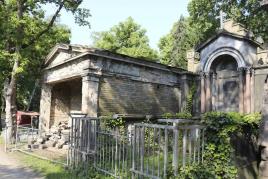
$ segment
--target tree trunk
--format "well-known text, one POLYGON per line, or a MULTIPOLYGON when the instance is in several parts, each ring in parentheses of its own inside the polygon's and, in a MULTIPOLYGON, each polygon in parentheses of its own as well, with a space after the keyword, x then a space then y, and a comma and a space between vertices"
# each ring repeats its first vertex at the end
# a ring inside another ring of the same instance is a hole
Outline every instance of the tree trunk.
POLYGON ((14 142, 15 136, 16 112, 16 72, 18 68, 19 61, 18 58, 17 58, 14 63, 12 72, 11 79, 9 83, 6 88, 5 102, 6 104, 5 108, 6 116, 7 135, 6 139, 8 140, 6 142, 9 144, 14 142))
MULTIPOLYGON (((2 111, 3 107, 3 103, 4 103, 3 99, 2 95, 3 96, 1 92, 0 94, 0 98, 1 96, 0 103, 0 107, 1 105, 0 112, 0 132, 3 132, 2 131, 2 113, 3 109, 2 111)), ((2 133, 0 133, 0 134, 1 134, 2 133)))
POLYGON ((36 78, 34 87, 29 98, 28 107, 27 105, 26 111, 29 111, 31 106, 32 101, 35 95, 36 89, 39 84, 39 79, 37 79, 36 78))
POLYGON ((16 129, 15 125, 16 123, 16 97, 17 71, 20 65, 21 53, 22 46, 23 32, 23 26, 21 20, 23 20, 23 3, 25 3, 21 0, 17 0, 17 17, 19 21, 19 23, 17 29, 17 35, 15 53, 16 53, 15 57, 10 81, 6 88, 5 103, 6 101, 6 118, 7 134, 7 141, 5 141, 9 144, 15 141, 15 137, 16 129))

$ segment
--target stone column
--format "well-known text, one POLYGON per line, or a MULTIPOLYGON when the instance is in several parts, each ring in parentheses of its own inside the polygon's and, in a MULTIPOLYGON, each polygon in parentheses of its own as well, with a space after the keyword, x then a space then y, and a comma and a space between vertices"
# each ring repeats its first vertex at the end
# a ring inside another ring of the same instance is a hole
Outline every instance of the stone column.
POLYGON ((216 73, 213 73, 212 76, 212 110, 215 111, 216 111, 216 105, 217 91, 217 83, 216 85, 217 81, 216 73))
POLYGON ((201 88, 200 86, 201 90, 201 113, 205 113, 206 111, 206 106, 204 105, 206 105, 205 101, 206 101, 205 84, 205 78, 204 73, 202 73, 200 74, 201 80, 201 88))
POLYGON ((253 69, 251 69, 251 112, 255 112, 255 70, 253 69))
POLYGON ((40 108, 39 124, 39 128, 41 131, 48 130, 49 130, 50 124, 50 117, 51 109, 52 91, 52 86, 44 83, 43 85, 42 83, 41 91, 40 108))
POLYGON ((248 113, 252 112, 251 111, 251 88, 250 73, 250 69, 248 69, 250 68, 246 69, 246 79, 245 90, 245 94, 244 92, 245 96, 244 98, 245 102, 245 111, 243 112, 248 113))
POLYGON ((97 76, 86 76, 82 77, 82 113, 88 114, 86 115, 89 117, 97 117, 98 115, 98 108, 99 90, 99 77, 97 76))
POLYGON ((206 102, 205 100, 206 108, 206 112, 211 111, 211 78, 210 73, 206 73, 206 81, 205 79, 206 83, 206 102))
POLYGON ((239 111, 240 113, 244 113, 244 69, 242 68, 237 69, 239 70, 239 111))

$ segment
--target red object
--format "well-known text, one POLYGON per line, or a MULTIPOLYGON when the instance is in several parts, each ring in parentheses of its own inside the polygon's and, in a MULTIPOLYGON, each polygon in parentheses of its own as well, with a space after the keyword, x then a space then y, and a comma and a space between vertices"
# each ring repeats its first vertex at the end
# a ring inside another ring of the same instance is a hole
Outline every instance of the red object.
POLYGON ((39 113, 35 112, 31 112, 17 111, 16 117, 17 119, 17 125, 24 125, 28 124, 32 125, 32 118, 34 117, 38 117, 39 115, 39 113))

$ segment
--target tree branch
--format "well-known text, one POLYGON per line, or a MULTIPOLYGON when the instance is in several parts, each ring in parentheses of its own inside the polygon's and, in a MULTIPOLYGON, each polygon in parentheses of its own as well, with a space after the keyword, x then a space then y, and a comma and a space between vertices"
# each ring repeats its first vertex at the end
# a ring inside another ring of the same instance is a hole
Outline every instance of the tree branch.
POLYGON ((38 40, 39 40, 39 38, 49 31, 54 24, 57 17, 64 5, 64 0, 59 6, 57 10, 54 14, 52 18, 48 24, 46 28, 41 31, 32 39, 31 39, 29 43, 22 46, 23 50, 24 49, 32 45, 38 40))

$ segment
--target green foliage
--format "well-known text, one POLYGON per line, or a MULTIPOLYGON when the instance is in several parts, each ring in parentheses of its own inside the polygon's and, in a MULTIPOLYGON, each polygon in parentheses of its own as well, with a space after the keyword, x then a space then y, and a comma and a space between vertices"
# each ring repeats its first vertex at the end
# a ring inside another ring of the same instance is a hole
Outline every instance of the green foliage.
POLYGON ((93 37, 94 41, 94 45, 95 47, 105 49, 114 52, 134 57, 143 58, 147 58, 151 60, 153 60, 157 58, 157 52, 149 47, 149 39, 146 35, 146 30, 144 29, 138 24, 133 20, 134 19, 130 17, 125 20, 125 21, 121 22, 117 25, 113 26, 109 31, 100 32, 96 33, 93 37))
POLYGON ((195 84, 196 83, 193 83, 189 91, 189 93, 186 98, 186 103, 185 110, 183 110, 187 113, 192 114, 193 112, 193 104, 194 96, 196 93, 197 88, 195 84))
POLYGON ((203 165, 208 167, 209 174, 214 176, 214 178, 237 178, 237 168, 235 162, 235 158, 234 153, 235 149, 231 143, 232 137, 240 135, 241 136, 247 137, 248 140, 252 140, 253 138, 257 138, 260 120, 260 113, 244 115, 237 113, 232 112, 230 113, 215 112, 211 112, 205 114, 202 118, 201 122, 207 126, 205 133, 206 140, 205 145, 204 157, 204 161, 203 165))
POLYGON ((220 9, 227 13, 227 18, 231 18, 235 21, 244 25, 246 29, 252 30, 256 37, 260 36, 265 40, 263 41, 268 41, 268 23, 266 22, 268 17, 268 11, 260 10, 260 1, 258 0, 241 1, 213 0, 191 0, 188 5, 188 11, 190 16, 186 18, 182 17, 174 24, 170 32, 166 35, 161 38, 159 42, 159 46, 161 63, 167 64, 178 67, 185 68, 187 67, 186 51, 191 49, 195 47, 201 43, 205 41, 215 33, 220 26, 219 21, 216 17, 219 16, 220 9))
POLYGON ((210 167, 200 164, 193 164, 185 167, 181 167, 178 173, 177 179, 215 179, 215 176, 211 173, 210 168, 210 167))
POLYGON ((260 8, 260 0, 237 1, 215 0, 191 0, 188 6, 188 11, 190 15, 191 19, 191 24, 196 25, 199 30, 199 33, 202 34, 201 40, 205 40, 213 34, 219 26, 219 21, 215 17, 219 15, 220 9, 227 13, 227 18, 231 18, 236 21, 244 25, 248 29, 252 31, 256 36, 260 36, 264 38, 264 40, 268 41, 268 25, 266 21, 268 17, 268 11, 262 10, 260 8))
POLYGON ((164 113, 162 116, 163 118, 168 119, 173 119, 171 118, 175 119, 173 118, 187 119, 191 119, 192 117, 191 113, 183 112, 178 112, 180 113, 176 113, 175 115, 171 113, 164 113))
POLYGON ((125 125, 125 121, 121 118, 113 118, 113 116, 112 115, 109 115, 101 117, 101 119, 102 123, 106 126, 104 127, 107 127, 111 129, 113 129, 117 127, 121 127, 125 125))
POLYGON ((170 32, 166 35, 161 38, 158 45, 160 51, 160 55, 161 63, 170 65, 182 68, 187 68, 187 65, 186 52, 195 46, 195 44, 199 43, 200 37, 199 38, 200 32, 199 34, 198 30, 195 25, 191 25, 190 22, 190 18, 184 18, 182 15, 179 20, 173 26, 170 32))

